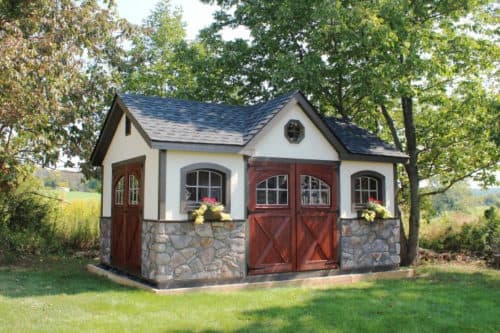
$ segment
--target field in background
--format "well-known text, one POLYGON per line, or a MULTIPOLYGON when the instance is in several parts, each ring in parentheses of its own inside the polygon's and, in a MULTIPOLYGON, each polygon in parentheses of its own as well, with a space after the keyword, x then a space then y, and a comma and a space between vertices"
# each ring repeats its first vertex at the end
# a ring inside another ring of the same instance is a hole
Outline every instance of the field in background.
POLYGON ((67 201, 71 202, 80 200, 81 201, 94 201, 99 202, 100 200, 100 194, 95 192, 84 192, 72 191, 68 192, 57 190, 49 190, 49 194, 50 193, 66 201, 67 201))

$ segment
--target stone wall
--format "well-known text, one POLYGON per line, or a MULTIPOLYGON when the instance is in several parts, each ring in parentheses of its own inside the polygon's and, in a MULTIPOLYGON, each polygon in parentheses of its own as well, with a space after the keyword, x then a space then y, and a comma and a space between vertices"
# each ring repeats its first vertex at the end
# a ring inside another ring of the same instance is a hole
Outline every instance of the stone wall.
POLYGON ((107 217, 101 217, 99 226, 100 234, 100 261, 106 264, 110 264, 111 250, 111 218, 107 217))
POLYGON ((245 222, 206 222, 201 225, 195 225, 191 222, 150 222, 144 221, 142 231, 142 265, 141 270, 143 277, 154 281, 163 286, 174 285, 176 281, 199 280, 223 280, 243 278, 246 273, 245 240, 245 222))
POLYGON ((342 271, 364 271, 389 269, 398 268, 400 261, 400 240, 399 219, 389 219, 377 220, 374 222, 367 222, 363 219, 340 219, 341 230, 340 243, 341 250, 340 259, 340 267, 342 271))

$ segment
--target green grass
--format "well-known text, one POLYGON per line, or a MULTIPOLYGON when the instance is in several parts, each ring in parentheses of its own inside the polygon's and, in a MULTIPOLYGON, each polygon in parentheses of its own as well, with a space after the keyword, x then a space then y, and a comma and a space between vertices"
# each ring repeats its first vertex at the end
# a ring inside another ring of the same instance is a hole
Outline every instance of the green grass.
POLYGON ((225 293, 200 293, 170 296, 160 296, 137 290, 123 287, 89 274, 84 269, 85 261, 73 259, 47 259, 16 266, 0 268, 0 332, 38 331, 43 332, 69 332, 77 331, 110 332, 136 331, 141 332, 212 332, 221 331, 254 332, 258 331, 295 332, 497 332, 500 324, 500 272, 481 268, 472 268, 468 266, 425 266, 419 269, 420 278, 412 280, 381 281, 360 283, 328 289, 294 288, 281 288, 225 293))

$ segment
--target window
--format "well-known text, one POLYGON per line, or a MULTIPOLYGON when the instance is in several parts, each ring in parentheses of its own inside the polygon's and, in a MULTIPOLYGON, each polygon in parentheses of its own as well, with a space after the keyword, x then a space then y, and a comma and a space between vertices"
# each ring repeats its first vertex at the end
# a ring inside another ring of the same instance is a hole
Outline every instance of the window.
POLYGON ((124 177, 122 176, 116 184, 115 187, 115 204, 118 205, 123 205, 124 186, 124 177))
POLYGON ((313 176, 305 175, 300 175, 301 185, 301 201, 302 205, 330 205, 330 201, 331 191, 329 185, 323 181, 313 176))
POLYGON ((131 123, 129 118, 127 116, 125 119, 125 135, 128 136, 131 134, 131 123))
POLYGON ((383 193, 384 195, 384 176, 375 172, 369 171, 365 171, 354 174, 351 178, 352 204, 354 209, 359 209, 363 208, 369 200, 369 197, 383 202, 384 200, 383 193))
POLYGON ((188 166, 181 169, 181 212, 186 212, 198 208, 204 197, 214 198, 225 206, 226 211, 230 212, 230 202, 229 198, 230 190, 229 184, 230 176, 230 170, 216 164, 210 163, 201 163, 188 166))
POLYGON ((223 202, 223 174, 213 170, 205 170, 197 170, 187 173, 185 187, 185 199, 191 207, 203 201, 201 200, 206 197, 215 198, 219 202, 223 202))
POLYGON ((272 176, 264 180, 257 184, 256 195, 256 203, 259 205, 288 205, 288 175, 278 175, 276 176, 272 176))
POLYGON ((129 175, 129 199, 128 201, 129 205, 135 205, 139 204, 139 190, 140 190, 138 178, 134 175, 129 175))
POLYGON ((285 136, 290 143, 299 143, 304 137, 304 127, 299 120, 289 120, 285 126, 285 136))

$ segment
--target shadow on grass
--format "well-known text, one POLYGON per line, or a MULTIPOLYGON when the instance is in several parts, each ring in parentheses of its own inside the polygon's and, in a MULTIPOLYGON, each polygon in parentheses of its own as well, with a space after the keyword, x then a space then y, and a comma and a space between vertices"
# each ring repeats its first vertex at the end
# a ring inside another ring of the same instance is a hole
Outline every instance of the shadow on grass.
POLYGON ((5 267, 0 267, 0 295, 12 298, 66 294, 70 295, 88 292, 111 291, 125 291, 131 289, 111 282, 104 278, 94 276, 86 271, 86 264, 93 262, 88 259, 29 259, 30 263, 22 263, 5 267))
POLYGON ((424 277, 412 280, 384 280, 324 290, 312 290, 304 299, 284 300, 281 306, 262 307, 258 310, 243 311, 238 315, 249 324, 236 331, 241 332, 271 331, 288 332, 408 332, 464 331, 497 332, 500 326, 500 279, 483 273, 431 272, 424 277))

